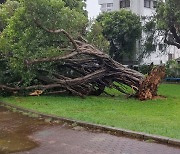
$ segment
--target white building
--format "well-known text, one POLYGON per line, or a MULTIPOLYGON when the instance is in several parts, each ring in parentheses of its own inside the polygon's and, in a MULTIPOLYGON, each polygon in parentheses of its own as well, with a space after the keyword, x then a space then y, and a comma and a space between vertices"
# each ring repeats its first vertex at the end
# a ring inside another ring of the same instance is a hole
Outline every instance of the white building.
POLYGON ((154 13, 157 2, 154 0, 98 0, 100 6, 101 4, 101 11, 104 12, 113 11, 117 11, 121 9, 125 9, 124 8, 132 11, 132 12, 137 14, 141 16, 148 16, 153 14, 151 13, 154 13))
MULTIPOLYGON (((104 12, 117 11, 121 9, 125 9, 130 10, 134 13, 142 17, 145 16, 150 16, 154 14, 155 13, 155 9, 157 4, 157 0, 98 0, 99 5, 101 5, 101 12, 104 12)), ((173 46, 170 46, 167 50, 166 54, 163 54, 160 52, 162 44, 159 44, 157 47, 157 52, 150 54, 152 55, 147 58, 145 58, 143 59, 143 63, 151 64, 149 63, 153 62, 155 64, 165 63, 170 59, 175 59, 179 57, 180 57, 180 50, 173 46)))

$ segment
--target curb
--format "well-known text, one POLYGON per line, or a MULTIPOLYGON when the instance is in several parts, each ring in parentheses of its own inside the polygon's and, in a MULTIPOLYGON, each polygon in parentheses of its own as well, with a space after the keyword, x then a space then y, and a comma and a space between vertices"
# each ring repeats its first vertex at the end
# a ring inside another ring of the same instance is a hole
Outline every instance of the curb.
POLYGON ((132 131, 129 130, 112 127, 102 125, 94 124, 82 121, 61 117, 48 114, 46 114, 34 111, 29 109, 24 109, 26 108, 16 106, 5 102, 0 101, 0 106, 7 107, 5 108, 15 109, 20 112, 29 113, 36 115, 37 115, 37 117, 45 119, 52 119, 49 121, 58 121, 65 122, 71 124, 75 124, 79 126, 86 127, 90 129, 101 130, 101 131, 110 133, 110 134, 118 136, 118 135, 127 137, 132 138, 148 141, 148 140, 151 141, 155 142, 169 145, 176 146, 180 147, 180 140, 170 138, 166 137, 149 134, 144 133, 140 132, 132 131))

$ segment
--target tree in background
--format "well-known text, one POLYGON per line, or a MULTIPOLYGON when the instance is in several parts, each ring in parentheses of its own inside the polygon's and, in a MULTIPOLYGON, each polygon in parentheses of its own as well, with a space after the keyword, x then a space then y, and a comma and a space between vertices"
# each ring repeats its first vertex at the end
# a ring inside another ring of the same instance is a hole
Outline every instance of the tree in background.
POLYGON ((180 1, 178 0, 166 0, 165 2, 161 1, 159 2, 157 6, 155 15, 147 19, 146 23, 144 27, 144 31, 146 32, 146 37, 144 40, 144 49, 142 55, 148 55, 151 53, 156 51, 156 47, 158 44, 162 44, 163 48, 161 51, 163 55, 166 51, 167 47, 171 45, 175 46, 180 49, 180 5, 180 1))
POLYGON ((165 3, 161 1, 158 6, 156 11, 157 13, 156 17, 157 21, 157 28, 160 30, 164 31, 164 43, 168 44, 169 45, 173 45, 180 49, 180 1, 178 0, 166 0, 166 2, 165 3))
POLYGON ((99 22, 97 22, 91 21, 93 22, 91 26, 89 27, 91 27, 87 34, 87 38, 88 42, 92 44, 102 51, 108 53, 109 51, 109 44, 108 40, 104 37, 102 32, 103 32, 102 26, 101 26, 99 22))
POLYGON ((109 53, 111 57, 115 60, 119 62, 123 62, 123 59, 126 57, 131 60, 133 59, 135 54, 136 54, 136 49, 135 44, 136 46, 136 40, 140 38, 141 36, 141 26, 140 17, 135 14, 132 13, 132 12, 124 10, 119 11, 104 13, 99 16, 98 16, 97 20, 100 24, 102 26, 103 32, 104 37, 110 42, 110 48, 109 53))

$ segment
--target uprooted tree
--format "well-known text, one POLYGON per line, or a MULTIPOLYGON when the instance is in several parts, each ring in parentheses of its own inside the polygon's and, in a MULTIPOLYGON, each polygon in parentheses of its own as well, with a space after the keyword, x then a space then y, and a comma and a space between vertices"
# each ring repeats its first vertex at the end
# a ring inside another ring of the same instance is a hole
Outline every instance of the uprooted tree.
POLYGON ((13 17, 11 17, 9 24, 3 31, 0 38, 1 39, 0 46, 0 59, 1 63, 0 70, 0 90, 1 94, 22 94, 29 95, 52 94, 57 94, 66 93, 80 96, 93 95, 99 95, 104 92, 106 87, 114 88, 123 93, 137 97, 141 100, 151 99, 157 95, 157 88, 161 80, 164 76, 164 67, 156 67, 146 78, 143 74, 125 67, 112 59, 107 55, 85 41, 80 35, 83 34, 82 30, 86 22, 84 15, 74 10, 64 7, 64 3, 60 0, 38 0, 40 1, 32 0, 30 1, 23 1, 23 5, 17 9, 13 17), (129 93, 126 89, 126 86, 130 87, 133 92, 129 93), (62 29, 56 29, 56 27, 60 27, 62 29))

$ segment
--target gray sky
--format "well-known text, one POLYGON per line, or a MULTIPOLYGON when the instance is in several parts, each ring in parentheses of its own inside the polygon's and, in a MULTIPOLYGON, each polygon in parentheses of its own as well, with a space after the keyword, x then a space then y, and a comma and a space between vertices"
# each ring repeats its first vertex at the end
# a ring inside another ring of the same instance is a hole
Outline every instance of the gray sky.
POLYGON ((98 0, 87 0, 87 8, 86 8, 89 14, 88 14, 90 18, 96 17, 99 13, 100 11, 100 6, 98 4, 98 0))

